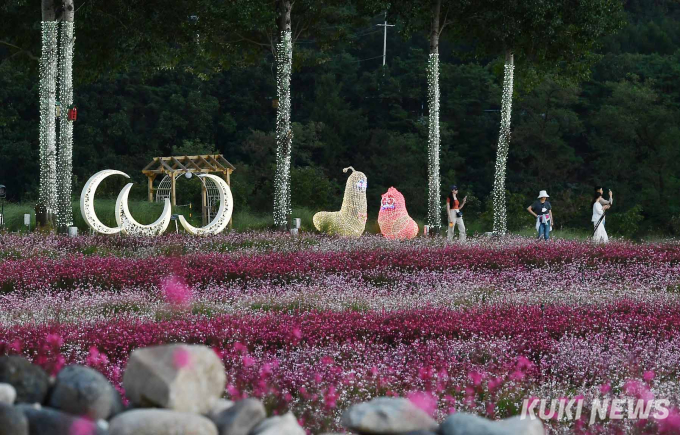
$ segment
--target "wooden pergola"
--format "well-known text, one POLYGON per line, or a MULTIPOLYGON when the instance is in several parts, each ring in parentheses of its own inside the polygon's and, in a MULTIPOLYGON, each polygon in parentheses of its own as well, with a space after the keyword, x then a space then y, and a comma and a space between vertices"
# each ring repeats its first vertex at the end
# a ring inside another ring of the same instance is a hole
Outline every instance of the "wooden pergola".
POLYGON ((141 171, 148 177, 148 198, 150 202, 154 202, 154 193, 156 189, 152 186, 156 177, 160 175, 166 175, 170 176, 171 184, 171 205, 176 206, 176 176, 180 174, 193 173, 220 173, 230 187, 230 175, 236 168, 220 154, 212 154, 210 155, 182 156, 156 157, 141 171))

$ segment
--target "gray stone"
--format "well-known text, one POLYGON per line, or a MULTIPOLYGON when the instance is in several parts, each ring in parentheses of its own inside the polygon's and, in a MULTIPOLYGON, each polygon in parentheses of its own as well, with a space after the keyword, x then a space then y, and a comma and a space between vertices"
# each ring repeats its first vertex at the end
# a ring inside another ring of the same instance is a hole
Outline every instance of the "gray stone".
POLYGON ((92 420, 107 419, 117 408, 119 399, 117 392, 104 376, 92 368, 76 365, 72 365, 62 369, 57 376, 48 404, 53 408, 79 416, 86 416, 92 420))
POLYGON ((43 408, 39 406, 27 405, 18 405, 16 408, 21 410, 28 420, 30 435, 70 435, 86 433, 89 435, 106 435, 107 431, 103 426, 85 418, 75 416, 49 408, 43 408))
POLYGON ((10 384, 16 389, 16 402, 21 403, 43 403, 46 397, 49 386, 49 378, 43 369, 36 365, 31 364, 28 360, 20 356, 5 356, 0 358, 0 382, 10 384))
POLYGON ((0 435, 29 435, 29 426, 27 418, 22 411, 10 405, 0 403, 0 435))
POLYGON ((221 412, 211 416, 211 420, 216 424, 219 435, 245 435, 249 434, 251 430, 266 418, 266 412, 264 407, 261 402, 255 399, 249 398, 237 402, 231 407, 221 412))
POLYGON ((520 417, 514 417, 503 420, 495 421, 489 420, 472 414, 462 413, 455 413, 447 418, 441 426, 440 433, 443 435, 544 435, 544 428, 540 420, 520 419, 520 417))
POLYGON ((438 425, 430 416, 407 399, 403 398, 396 398, 383 397, 374 399, 369 402, 353 405, 342 416, 341 423, 347 428, 356 432, 367 434, 400 434, 411 431, 437 431, 438 425))
POLYGON ((14 404, 16 397, 16 391, 14 387, 10 384, 4 383, 0 383, 0 403, 10 405, 14 404))
POLYGON ((124 412, 111 420, 109 426, 109 435, 218 435, 217 429, 213 423, 205 417, 196 414, 160 409, 143 409, 124 412))
POLYGON ((212 408, 207 415, 208 418, 214 421, 217 417, 220 414, 224 411, 234 406, 234 402, 229 400, 223 399, 218 399, 215 403, 212 408))
POLYGON ((224 366, 213 350, 206 346, 174 344, 137 349, 130 356, 123 379, 123 385, 127 396, 136 407, 156 406, 182 412, 192 412, 200 414, 208 414, 224 391, 226 380, 224 366))
POLYGON ((266 419, 260 423, 252 430, 251 435, 306 435, 306 431, 299 425, 295 416, 291 413, 288 413, 282 416, 276 416, 266 419))

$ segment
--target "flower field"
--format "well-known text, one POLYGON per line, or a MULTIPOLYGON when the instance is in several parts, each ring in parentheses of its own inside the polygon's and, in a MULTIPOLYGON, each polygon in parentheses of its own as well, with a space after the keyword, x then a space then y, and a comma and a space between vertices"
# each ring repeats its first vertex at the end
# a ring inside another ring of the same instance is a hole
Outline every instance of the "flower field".
POLYGON ((339 429, 338 417, 350 404, 381 395, 407 396, 439 418, 453 410, 472 412, 492 418, 519 414, 524 398, 571 399, 582 396, 587 404, 595 398, 669 399, 671 412, 666 419, 618 420, 605 418, 590 424, 588 411, 578 421, 550 420, 552 433, 677 433, 680 429, 680 333, 680 243, 636 244, 617 242, 602 246, 581 242, 538 243, 524 238, 474 240, 464 245, 420 238, 409 242, 389 241, 374 235, 355 240, 306 235, 294 238, 279 233, 235 233, 204 239, 173 235, 154 239, 111 237, 2 236, 0 247, 0 354, 23 354, 52 372, 73 361, 96 367, 118 386, 129 354, 136 347, 169 342, 206 343, 222 357, 228 374, 227 397, 261 397, 270 409, 281 412, 290 408, 313 433, 339 429))

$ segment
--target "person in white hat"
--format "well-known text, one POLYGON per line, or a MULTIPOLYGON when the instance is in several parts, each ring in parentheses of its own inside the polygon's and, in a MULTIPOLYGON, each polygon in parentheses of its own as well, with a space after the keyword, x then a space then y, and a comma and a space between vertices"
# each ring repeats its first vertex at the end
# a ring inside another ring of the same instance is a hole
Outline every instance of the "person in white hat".
POLYGON ((537 200, 532 205, 527 208, 528 212, 536 218, 536 228, 538 232, 538 237, 540 240, 543 236, 544 240, 549 240, 552 229, 554 223, 551 205, 548 200, 549 196, 545 190, 541 190, 538 195, 537 200))

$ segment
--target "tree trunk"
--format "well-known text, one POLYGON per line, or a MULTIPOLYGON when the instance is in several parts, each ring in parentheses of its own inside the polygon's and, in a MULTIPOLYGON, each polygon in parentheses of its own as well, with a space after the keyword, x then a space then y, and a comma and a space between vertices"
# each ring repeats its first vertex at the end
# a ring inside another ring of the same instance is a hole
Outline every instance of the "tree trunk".
POLYGON ((72 73, 74 42, 74 0, 64 0, 63 19, 61 28, 60 43, 59 78, 59 99, 61 103, 63 112, 60 118, 59 137, 59 149, 57 161, 57 226, 59 230, 66 231, 69 226, 73 225, 73 215, 71 198, 72 192, 72 162, 73 140, 73 122, 69 120, 67 112, 73 103, 72 73))
POLYGON ((501 121, 495 168, 495 175, 493 191, 493 201, 494 213, 493 232, 497 235, 505 235, 507 232, 507 214, 505 193, 506 167, 509 146, 511 135, 511 119, 513 88, 514 70, 514 56, 511 50, 506 50, 504 72, 503 91, 501 105, 501 121))
POLYGON ((291 202, 290 176, 291 154, 293 135, 291 127, 291 107, 290 86, 292 66, 291 0, 279 0, 277 4, 279 11, 278 23, 279 39, 276 49, 277 83, 277 92, 278 100, 276 129, 277 157, 275 180, 274 205, 274 222, 276 226, 283 229, 288 227, 292 213, 291 202))
POLYGON ((40 111, 39 132, 40 183, 39 190, 39 202, 36 208, 36 219, 40 226, 44 226, 53 223, 53 217, 57 210, 56 169, 56 160, 57 156, 55 111, 56 97, 58 46, 58 23, 55 19, 55 6, 53 0, 42 0, 42 21, 41 25, 42 35, 41 55, 39 69, 39 107, 40 111))
POLYGON ((428 83, 429 134, 428 139, 428 226, 436 235, 441 227, 440 186, 440 133, 439 122, 440 100, 439 77, 439 57, 438 50, 440 27, 440 20, 441 0, 434 0, 432 6, 432 22, 430 36, 430 51, 427 71, 428 83))

